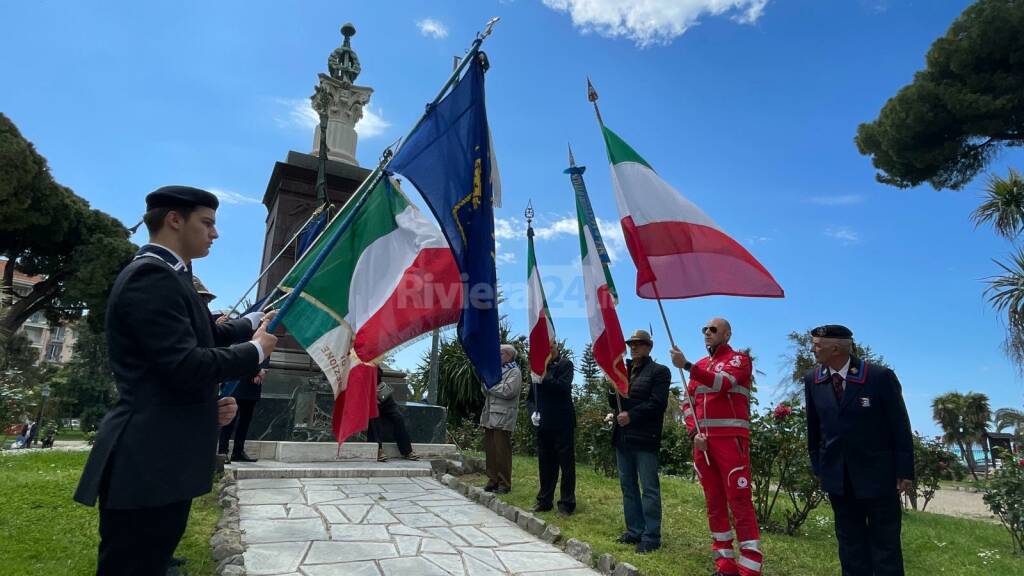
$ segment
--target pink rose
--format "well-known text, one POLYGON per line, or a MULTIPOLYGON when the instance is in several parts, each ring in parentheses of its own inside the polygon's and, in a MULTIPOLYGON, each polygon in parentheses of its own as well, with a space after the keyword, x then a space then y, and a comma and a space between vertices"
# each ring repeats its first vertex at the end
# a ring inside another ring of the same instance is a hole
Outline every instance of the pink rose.
POLYGON ((792 408, 785 404, 780 404, 774 409, 773 413, 773 417, 777 420, 783 420, 787 417, 792 413, 792 408))

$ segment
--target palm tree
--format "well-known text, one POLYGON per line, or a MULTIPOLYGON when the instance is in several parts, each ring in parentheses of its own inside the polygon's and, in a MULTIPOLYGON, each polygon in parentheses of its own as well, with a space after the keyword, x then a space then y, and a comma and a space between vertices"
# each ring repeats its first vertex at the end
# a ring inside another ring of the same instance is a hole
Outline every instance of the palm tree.
POLYGON ((950 392, 934 398, 932 404, 933 418, 940 426, 944 432, 942 439, 947 446, 956 446, 967 464, 969 470, 974 478, 978 479, 976 472, 976 463, 972 452, 969 448, 971 444, 971 434, 965 422, 966 408, 965 396, 957 392, 950 392))
POLYGON ((964 427, 969 436, 970 442, 982 445, 986 469, 988 470, 990 461, 989 450, 985 435, 988 430, 992 415, 988 396, 982 393, 970 392, 963 396, 964 400, 964 427))
POLYGON ((1014 428, 1014 433, 1018 436, 1024 435, 1024 411, 1011 408, 1000 408, 995 411, 994 416, 994 424, 997 431, 1001 432, 1005 429, 1010 428, 1014 428))
POLYGON ((1018 248, 1017 252, 1013 255, 1009 263, 993 260, 1005 273, 1001 275, 991 277, 987 279, 988 287, 985 291, 989 301, 996 310, 1006 314, 1007 326, 1007 334, 1004 344, 1007 353, 1018 366, 1024 366, 1024 248, 1018 248))
POLYGON ((1024 231, 1024 177, 1019 173, 1011 168, 1007 178, 991 175, 984 191, 985 199, 980 206, 973 211, 970 217, 977 227, 985 223, 991 223, 996 233, 1008 239, 1014 239, 1024 231))

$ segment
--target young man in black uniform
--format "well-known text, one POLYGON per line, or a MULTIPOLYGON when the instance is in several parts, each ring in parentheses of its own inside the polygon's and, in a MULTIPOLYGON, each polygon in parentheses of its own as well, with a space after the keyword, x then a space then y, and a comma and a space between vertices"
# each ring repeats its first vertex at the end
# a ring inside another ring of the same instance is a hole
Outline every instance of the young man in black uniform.
POLYGON ((170 185, 147 195, 145 220, 151 243, 144 245, 116 279, 108 299, 106 327, 110 360, 119 392, 119 400, 103 420, 74 497, 76 501, 91 506, 100 500, 98 575, 162 576, 185 529, 192 498, 211 491, 219 427, 232 419, 237 409, 233 398, 218 399, 218 383, 233 378, 252 377, 278 341, 261 323, 271 317, 258 313, 216 325, 192 284, 191 260, 206 256, 218 235, 215 226, 216 196, 201 189, 170 185))

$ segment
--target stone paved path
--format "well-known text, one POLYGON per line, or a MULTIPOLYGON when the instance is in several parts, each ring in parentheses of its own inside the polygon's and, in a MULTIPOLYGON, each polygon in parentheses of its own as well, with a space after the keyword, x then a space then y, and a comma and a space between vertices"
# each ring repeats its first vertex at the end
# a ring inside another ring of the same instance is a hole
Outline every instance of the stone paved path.
POLYGON ((367 478, 307 478, 239 479, 238 493, 246 572, 250 575, 327 576, 486 576, 512 574, 531 575, 589 576, 597 574, 557 548, 534 537, 512 523, 428 477, 375 477, 367 478))

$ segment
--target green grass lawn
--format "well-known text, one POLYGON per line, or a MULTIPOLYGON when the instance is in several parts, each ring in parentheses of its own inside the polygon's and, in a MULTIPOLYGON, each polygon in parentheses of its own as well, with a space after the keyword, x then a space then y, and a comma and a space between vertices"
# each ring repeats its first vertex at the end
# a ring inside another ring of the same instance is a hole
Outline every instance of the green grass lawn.
MULTIPOLYGON (((577 513, 567 519, 557 519, 552 511, 538 516, 560 527, 564 538, 575 538, 591 543, 596 555, 608 553, 639 568, 645 576, 708 575, 714 570, 709 553, 710 536, 705 515, 703 494, 699 485, 682 478, 662 477, 663 524, 662 549, 650 555, 636 555, 631 547, 612 542, 624 531, 620 490, 617 478, 605 478, 581 463, 577 468, 577 513)), ((903 539, 906 573, 911 576, 931 576, 936 574, 992 576, 1024 574, 1024 558, 1013 555, 1009 537, 1001 526, 977 521, 958 519, 929 513, 909 512, 904 516, 903 539)), ((762 534, 766 576, 820 576, 840 574, 830 506, 825 502, 801 530, 806 534, 796 537, 767 533, 762 534)), ((502 499, 526 510, 533 505, 537 487, 537 466, 534 458, 516 456, 513 467, 513 491, 502 499)), ((483 486, 486 479, 481 474, 465 477, 472 485, 483 486)))
MULTIPOLYGON (((13 456, 0 455, 0 563, 0 574, 24 576, 32 575, 63 576, 91 575, 95 573, 98 538, 98 514, 96 509, 76 504, 71 498, 86 458, 86 453, 48 452, 13 456)), ((214 530, 220 511, 212 494, 194 501, 187 531, 175 555, 189 559, 187 565, 193 576, 212 576, 216 566, 211 557, 208 541, 214 530)))

